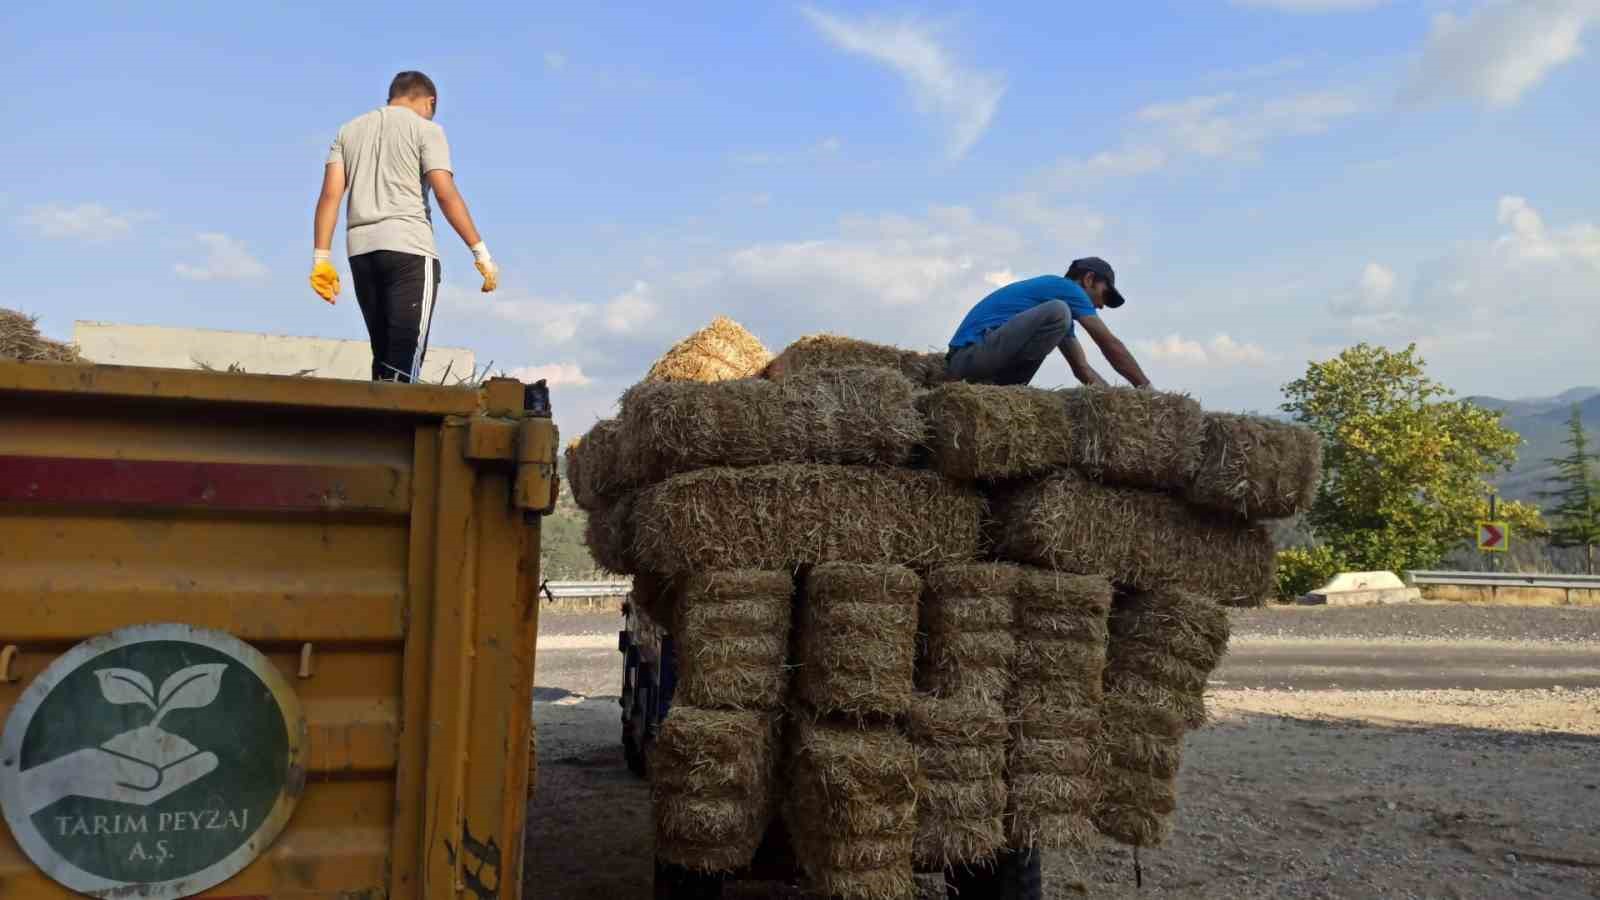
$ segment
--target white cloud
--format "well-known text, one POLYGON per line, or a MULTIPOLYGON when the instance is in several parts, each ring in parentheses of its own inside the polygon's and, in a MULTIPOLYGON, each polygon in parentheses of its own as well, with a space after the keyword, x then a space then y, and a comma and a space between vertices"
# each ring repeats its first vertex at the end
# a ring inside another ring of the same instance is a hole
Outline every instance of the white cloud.
POLYGON ((116 212, 98 203, 84 203, 73 206, 47 205, 30 207, 19 219, 20 223, 35 229, 41 237, 53 239, 78 239, 92 241, 103 241, 127 236, 137 222, 149 218, 149 214, 133 212, 116 212))
POLYGON ((1141 354, 1159 361, 1182 367, 1233 367, 1261 365, 1269 361, 1269 354, 1257 344, 1238 341, 1224 333, 1218 333, 1208 344, 1173 333, 1157 340, 1143 340, 1136 342, 1141 354))
POLYGON ((1064 159, 1052 165, 1046 177, 1055 189, 1066 190, 1115 178, 1139 176, 1160 169, 1168 163, 1169 155, 1165 150, 1154 146, 1129 146, 1117 151, 1104 151, 1085 159, 1064 159))
POLYGON ((232 280, 247 280, 260 279, 268 273, 266 267, 249 252, 241 241, 220 233, 200 233, 194 239, 206 249, 206 258, 203 264, 176 263, 173 271, 180 277, 195 281, 232 280))
POLYGON ((886 64, 908 83, 919 112, 941 119, 948 131, 947 152, 952 159, 962 158, 986 130, 1007 87, 1001 76, 964 65, 929 31, 910 19, 895 21, 875 17, 848 19, 805 7, 802 12, 819 32, 837 48, 886 64))
POLYGON ((1293 13, 1318 13, 1355 11, 1371 9, 1386 4, 1389 0, 1229 0, 1235 6, 1273 9, 1293 13))
POLYGON ((1576 59, 1583 51, 1582 36, 1600 17, 1600 0, 1489 0, 1463 17, 1447 12, 1437 14, 1405 95, 1411 100, 1436 100, 1448 97, 1462 97, 1494 107, 1512 106, 1556 69, 1576 59))
POLYGON ((739 151, 731 153, 729 158, 736 164, 747 166, 768 166, 798 163, 836 156, 841 151, 843 144, 838 137, 828 137, 804 149, 792 150, 773 150, 739 151))
POLYGON ((591 383, 590 377, 585 374, 579 364, 572 362, 565 362, 535 366, 518 367, 507 372, 507 376, 526 383, 532 383, 544 379, 549 387, 586 386, 591 383))
POLYGON ((543 56, 545 67, 551 71, 558 71, 563 69, 567 66, 568 59, 565 54, 554 51, 546 51, 543 56))
POLYGON ((1505 196, 1499 200, 1497 222, 1510 230, 1498 238, 1495 244, 1496 255, 1506 266, 1518 269, 1552 265, 1570 265, 1582 270, 1600 272, 1600 227, 1586 222, 1551 231, 1536 210, 1521 196, 1505 196))
POLYGON ((637 281, 630 289, 611 299, 602 310, 604 326, 615 334, 626 334, 638 331, 656 317, 657 305, 651 300, 652 288, 647 282, 637 281))
POLYGON ((1354 96, 1338 91, 1320 91, 1254 103, 1243 103, 1232 93, 1197 97, 1175 102, 1149 105, 1138 112, 1138 119, 1159 127, 1165 141, 1180 151, 1202 157, 1256 158, 1264 144, 1277 138, 1319 134, 1327 131, 1337 122, 1361 112, 1362 105, 1354 96))

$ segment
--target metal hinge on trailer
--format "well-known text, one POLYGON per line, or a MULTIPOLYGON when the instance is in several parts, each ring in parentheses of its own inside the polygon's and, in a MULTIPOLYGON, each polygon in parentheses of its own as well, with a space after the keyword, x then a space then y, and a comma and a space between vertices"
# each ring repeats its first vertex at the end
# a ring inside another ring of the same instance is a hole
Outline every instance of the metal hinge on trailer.
POLYGON ((466 421, 468 432, 463 452, 467 459, 483 463, 502 462, 515 464, 515 472, 511 501, 516 508, 533 515, 545 515, 553 513, 560 488, 557 466, 559 434, 552 417, 548 391, 542 381, 526 386, 512 379, 492 379, 484 384, 485 412, 466 421))

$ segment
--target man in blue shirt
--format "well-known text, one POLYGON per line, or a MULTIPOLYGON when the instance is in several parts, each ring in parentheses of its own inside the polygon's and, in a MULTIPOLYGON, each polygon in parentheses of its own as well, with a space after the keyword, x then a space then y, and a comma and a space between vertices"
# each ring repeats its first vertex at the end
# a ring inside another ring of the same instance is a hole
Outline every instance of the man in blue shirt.
POLYGON ((1027 385, 1052 351, 1059 349, 1079 383, 1106 385, 1105 381, 1089 364, 1074 331, 1077 324, 1092 337, 1114 370, 1138 388, 1149 388, 1149 382, 1126 345, 1110 332, 1098 310, 1121 307, 1125 300, 1115 286, 1115 272, 1102 258, 1090 257, 1073 261, 1064 277, 1048 275, 1016 282, 992 292, 970 311, 950 341, 947 362, 949 374, 958 381, 1007 385, 1027 385))

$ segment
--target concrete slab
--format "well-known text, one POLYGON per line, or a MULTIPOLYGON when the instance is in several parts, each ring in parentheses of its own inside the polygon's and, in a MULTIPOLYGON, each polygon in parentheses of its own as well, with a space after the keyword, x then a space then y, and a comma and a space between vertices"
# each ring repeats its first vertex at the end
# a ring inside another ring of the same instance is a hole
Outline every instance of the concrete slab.
POLYGON ((1314 593, 1327 593, 1406 588, 1405 582, 1395 573, 1387 571, 1367 571, 1365 572, 1343 572, 1335 576, 1325 585, 1317 589, 1314 593))
POLYGON ((1309 593, 1300 598, 1300 605, 1359 606, 1418 602, 1423 598, 1420 589, 1402 587, 1396 588, 1384 588, 1365 590, 1321 591, 1309 593))

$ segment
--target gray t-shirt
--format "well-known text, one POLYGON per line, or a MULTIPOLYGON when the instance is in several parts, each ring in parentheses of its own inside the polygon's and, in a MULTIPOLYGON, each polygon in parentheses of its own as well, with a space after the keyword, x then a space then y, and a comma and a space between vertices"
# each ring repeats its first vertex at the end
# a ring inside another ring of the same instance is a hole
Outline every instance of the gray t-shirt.
POLYGON ((403 106, 384 106, 351 120, 341 128, 331 147, 328 162, 340 162, 344 165, 349 196, 347 214, 347 251, 350 256, 385 250, 415 254, 437 259, 425 173, 435 170, 451 170, 448 144, 442 127, 403 106))

